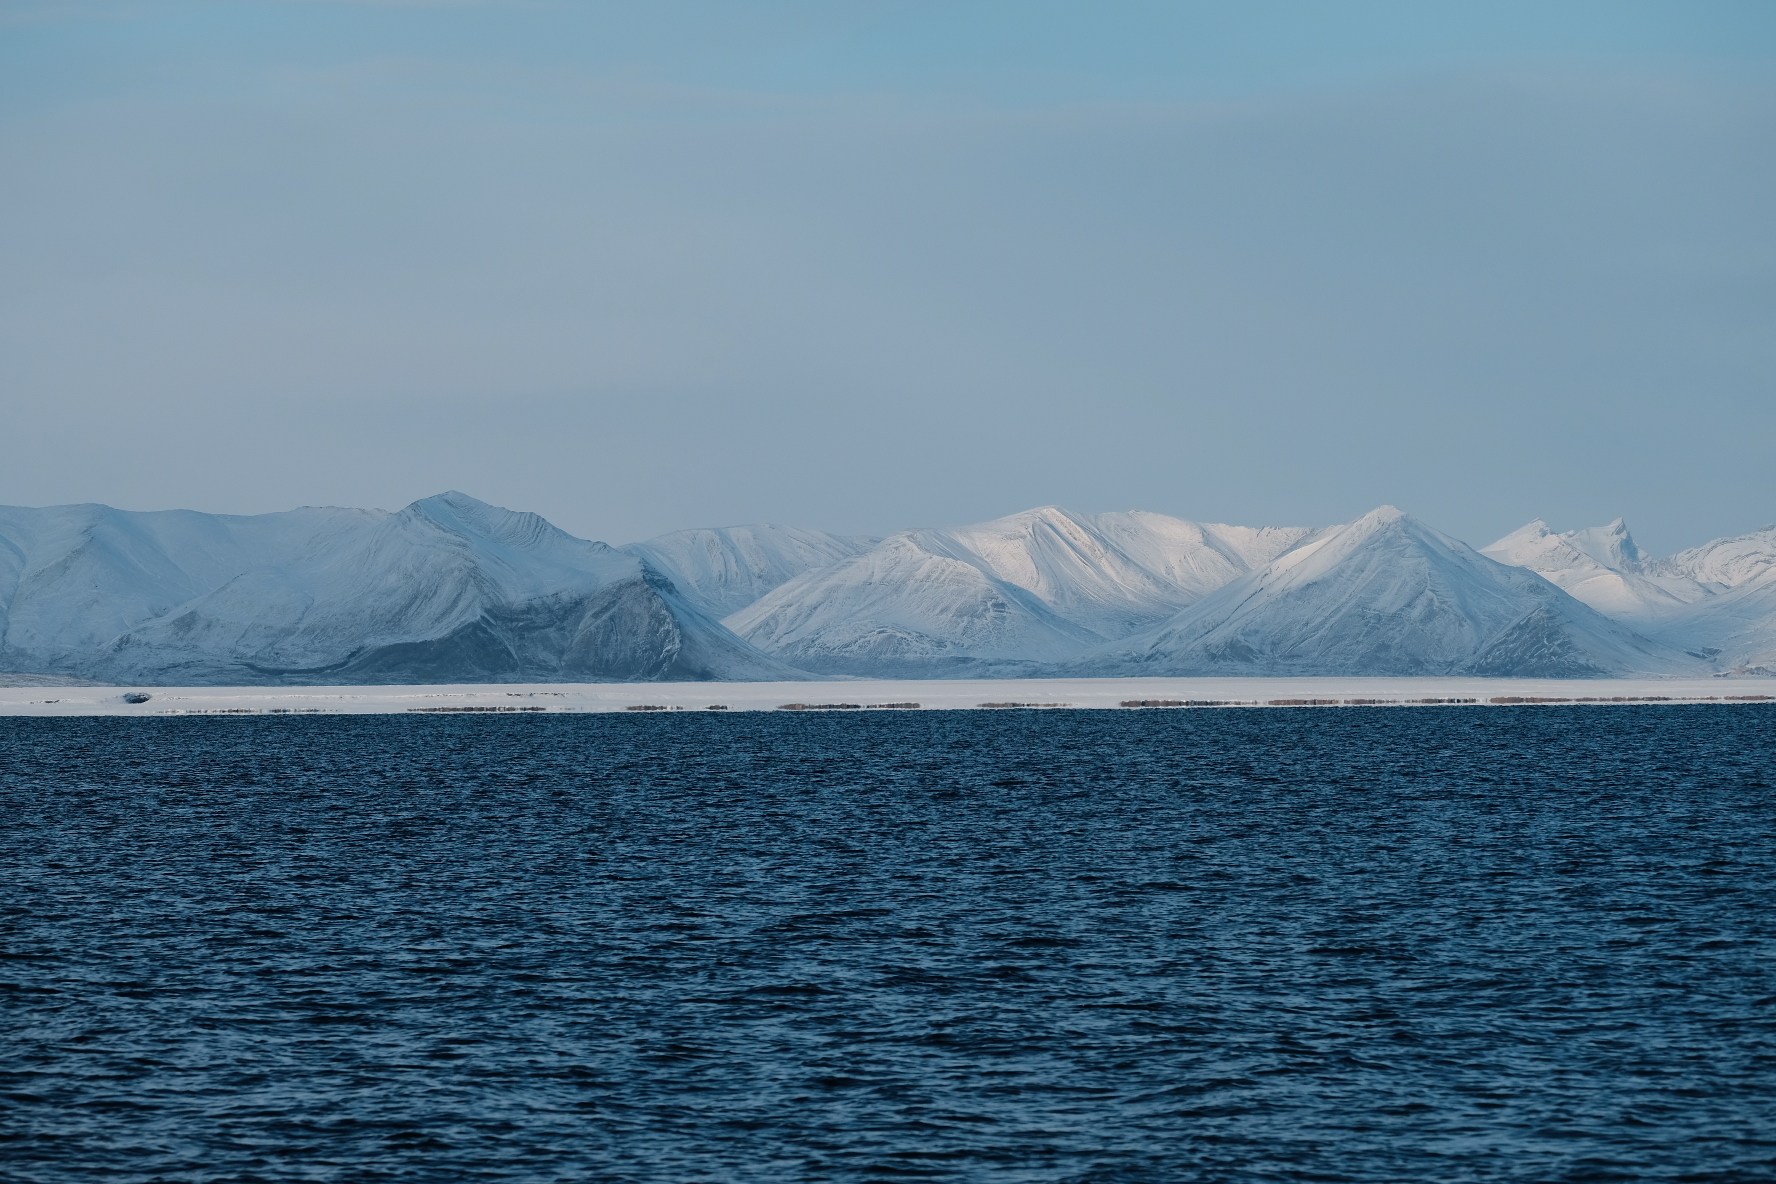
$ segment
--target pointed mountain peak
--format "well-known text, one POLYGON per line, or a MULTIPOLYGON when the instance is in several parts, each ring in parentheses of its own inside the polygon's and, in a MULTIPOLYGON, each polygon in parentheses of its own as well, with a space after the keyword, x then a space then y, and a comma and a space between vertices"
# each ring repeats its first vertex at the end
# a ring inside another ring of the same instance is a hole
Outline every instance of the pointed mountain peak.
POLYGON ((1561 537, 1594 560, 1613 570, 1631 570, 1644 556, 1629 533, 1623 518, 1619 517, 1605 526, 1592 527, 1566 532, 1561 537))
POLYGON ((1410 515, 1390 504, 1385 504, 1361 516, 1352 523, 1353 526, 1366 525, 1381 526, 1410 520, 1410 515))
POLYGON ((1631 559, 1639 557, 1639 550, 1633 540, 1624 518, 1618 517, 1602 528, 1594 528, 1593 533, 1601 538, 1609 540, 1611 544, 1618 547, 1631 559))
POLYGON ((1077 525, 1079 517, 1060 507, 1051 505, 1036 507, 1015 513, 981 525, 972 529, 1028 530, 1040 525, 1055 525, 1060 524, 1077 525))
MULTIPOLYGON (((1687 670, 1683 655, 1646 641, 1566 595, 1551 581, 1487 557, 1392 506, 1382 506, 1287 552, 1266 566, 1227 584, 1153 629, 1101 647, 1075 665, 1095 673, 1134 672, 1177 675, 1315 673, 1519 675, 1541 677, 1595 677, 1609 672, 1687 670)), ((1546 536, 1545 544, 1565 548, 1564 536, 1546 536)))
POLYGON ((1628 564, 1637 564, 1649 557, 1636 543, 1627 527, 1623 518, 1618 517, 1607 528, 1616 544, 1617 551, 1628 564))
POLYGON ((1368 538, 1382 533, 1393 534, 1403 533, 1415 535, 1422 533, 1428 529, 1416 519, 1393 505, 1383 505, 1355 519, 1342 528, 1342 533, 1351 541, 1368 538))
POLYGON ((1537 518, 1480 549, 1481 553, 1493 556, 1514 555, 1525 552, 1525 548, 1530 548, 1556 537, 1550 526, 1543 519, 1537 518))
POLYGON ((1539 519, 1483 548, 1482 553, 1513 565, 1528 566, 1541 571, 1553 570, 1548 566, 1567 567, 1588 561, 1616 571, 1633 571, 1646 557, 1632 538, 1623 518, 1619 517, 1604 526, 1590 527, 1556 533, 1539 519))
MULTIPOLYGON (((570 535, 535 513, 515 511, 487 503, 460 492, 452 490, 415 501, 400 513, 409 521, 422 520, 434 527, 456 536, 485 538, 509 546, 528 548, 546 542, 570 541, 582 545, 586 542, 570 535)), ((605 544, 592 544, 602 548, 605 544)))
POLYGON ((405 508, 404 512, 428 516, 468 514, 475 515, 489 512, 498 513, 511 513, 456 490, 448 490, 441 493, 418 499, 405 508))

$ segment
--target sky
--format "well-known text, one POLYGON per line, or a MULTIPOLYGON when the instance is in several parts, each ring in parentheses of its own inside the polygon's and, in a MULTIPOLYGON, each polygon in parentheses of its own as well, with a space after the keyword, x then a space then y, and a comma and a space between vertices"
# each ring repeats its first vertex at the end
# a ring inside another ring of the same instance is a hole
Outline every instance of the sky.
POLYGON ((690 526, 772 521, 856 534, 974 522, 1049 503, 1085 512, 1135 508, 1239 524, 1324 524, 1391 502, 1478 547, 1537 516, 1564 530, 1622 517, 1656 554, 1776 521, 1776 6, 1763 0, 1464 1, 650 0, 646 3, 0 0, 0 502, 256 513, 310 504, 395 507, 452 487, 615 544, 690 526))

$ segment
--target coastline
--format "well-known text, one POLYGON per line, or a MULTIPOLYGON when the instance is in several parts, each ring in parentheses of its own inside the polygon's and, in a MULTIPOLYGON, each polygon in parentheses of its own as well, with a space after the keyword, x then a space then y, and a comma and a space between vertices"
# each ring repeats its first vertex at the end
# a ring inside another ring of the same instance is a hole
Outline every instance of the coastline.
POLYGON ((1776 702, 1776 678, 1625 679, 1586 680, 1319 676, 1315 677, 1101 678, 979 680, 855 680, 828 682, 739 682, 500 684, 278 687, 29 686, 0 688, 0 717, 376 714, 566 714, 624 712, 807 710, 1110 709, 1201 709, 1209 707, 1607 705, 1776 702), (142 703, 124 702, 125 694, 148 696, 142 703))

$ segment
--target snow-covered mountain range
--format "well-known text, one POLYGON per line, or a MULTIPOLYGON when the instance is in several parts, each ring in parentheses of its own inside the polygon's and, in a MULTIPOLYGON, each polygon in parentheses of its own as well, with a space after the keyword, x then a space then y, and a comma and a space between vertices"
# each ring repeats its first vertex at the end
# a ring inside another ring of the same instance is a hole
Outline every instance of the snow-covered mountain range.
POLYGON ((1601 612, 1624 619, 1649 620, 1705 597, 1709 591, 1687 575, 1658 571, 1636 545, 1620 518, 1607 525, 1555 534, 1541 519, 1532 522, 1484 549, 1481 553, 1507 564, 1530 569, 1601 612))
POLYGON ((904 531, 855 556, 801 574, 725 620, 743 638, 799 666, 818 672, 897 677, 983 676, 1029 674, 1160 621, 1308 537, 1308 529, 1256 529, 1198 524, 1144 512, 1084 516, 1049 507, 962 529, 904 531))
POLYGON ((1745 535, 1719 539, 1662 559, 1646 556, 1633 541, 1621 519, 1606 526, 1555 534, 1539 519, 1485 548, 1483 553, 1504 562, 1529 568, 1603 613, 1634 625, 1637 630, 1700 656, 1723 671, 1763 674, 1776 673, 1776 523, 1745 535))
POLYGON ((1626 669, 1642 673, 1696 673, 1697 659, 1640 635, 1581 602, 1537 574, 1494 561, 1389 506, 1324 531, 1265 566, 1231 581, 1159 626, 1082 656, 1075 667, 1093 673, 1205 675, 1252 672, 1304 674, 1338 671, 1377 675, 1511 675, 1547 677, 1596 677, 1626 669))
POLYGON ((1621 523, 1558 535, 1538 521, 1480 552, 1387 506, 1340 527, 1256 528, 1196 523, 1145 512, 1080 515, 1048 506, 971 527, 903 532, 823 566, 813 566, 724 619, 738 635, 790 663, 819 673, 876 677, 1009 676, 1013 675, 1420 674, 1594 677, 1610 674, 1686 674, 1776 666, 1776 533, 1726 539, 1659 561, 1644 555, 1621 523))
POLYGON ((1623 523, 1558 533, 1539 520, 1478 551, 1388 506, 1341 526, 1256 528, 1197 523, 1143 511, 1081 515, 1048 506, 969 527, 910 530, 880 539, 769 525, 686 530, 619 548, 570 536, 541 519, 447 492, 396 512, 324 508, 254 516, 126 512, 95 505, 0 509, 0 670, 159 684, 670 680, 1068 675, 1435 674, 1563 677, 1776 673, 1776 526, 1655 560, 1637 548, 1623 523))
POLYGON ((421 500, 398 512, 312 508, 250 517, 182 512, 132 513, 94 505, 0 511, 0 668, 124 681, 175 684, 381 683, 518 680, 767 679, 799 677, 798 673, 742 641, 683 596, 673 583, 634 555, 568 535, 535 515, 501 510, 455 492, 421 500))

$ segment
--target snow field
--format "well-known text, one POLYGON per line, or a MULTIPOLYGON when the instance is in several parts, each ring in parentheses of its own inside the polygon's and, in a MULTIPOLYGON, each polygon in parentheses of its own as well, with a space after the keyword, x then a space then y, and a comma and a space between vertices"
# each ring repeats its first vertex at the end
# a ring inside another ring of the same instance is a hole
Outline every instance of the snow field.
POLYGON ((724 711, 822 711, 1082 709, 1193 710, 1205 707, 1618 705, 1655 703, 1776 704, 1776 679, 1610 679, 1586 680, 1437 678, 1235 678, 1101 678, 984 680, 857 680, 837 682, 740 682, 296 687, 0 687, 0 716, 113 716, 423 714, 529 715, 543 713, 724 711), (144 703, 125 703, 125 694, 149 696, 144 703))

